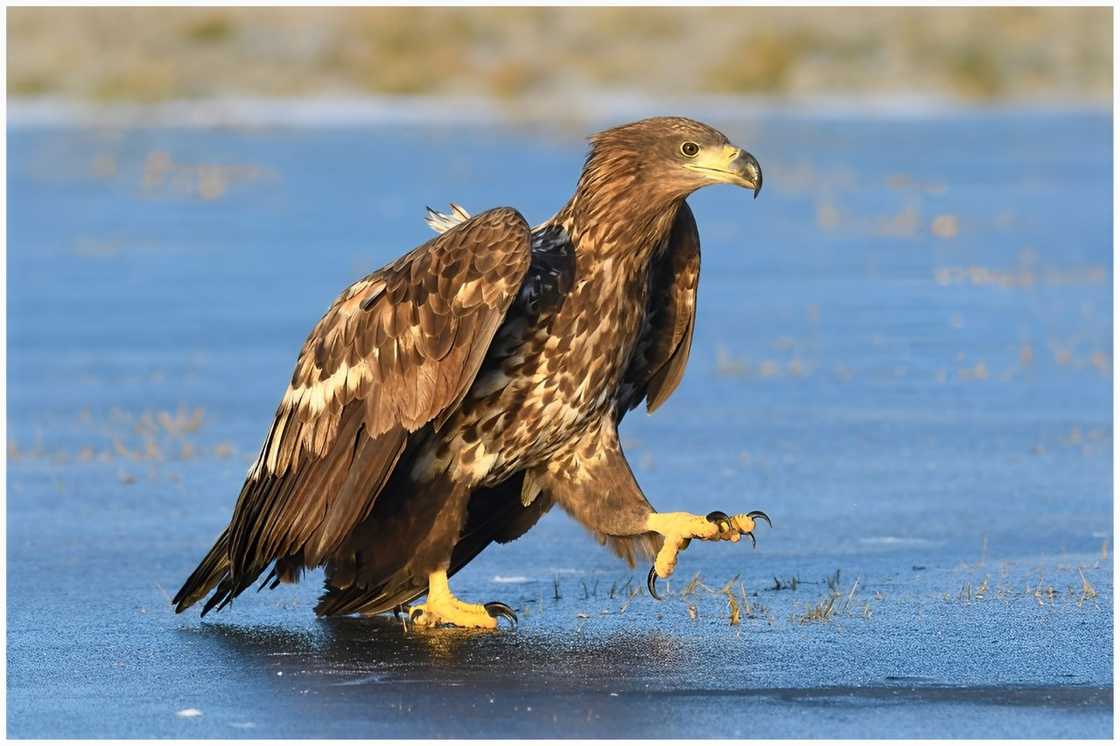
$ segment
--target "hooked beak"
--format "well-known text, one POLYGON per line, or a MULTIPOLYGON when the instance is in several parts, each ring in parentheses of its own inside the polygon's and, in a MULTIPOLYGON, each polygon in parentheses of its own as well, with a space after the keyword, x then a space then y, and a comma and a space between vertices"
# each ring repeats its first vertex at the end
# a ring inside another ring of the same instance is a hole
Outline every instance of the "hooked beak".
POLYGON ((754 156, 744 150, 729 145, 718 153, 703 153, 693 162, 686 164, 686 168, 703 173, 706 177, 717 182, 728 183, 751 189, 756 199, 762 187, 763 180, 761 168, 754 156))
POLYGON ((754 156, 742 149, 732 164, 733 173, 737 173, 743 185, 753 190, 753 198, 756 199, 762 187, 763 179, 761 168, 754 156))

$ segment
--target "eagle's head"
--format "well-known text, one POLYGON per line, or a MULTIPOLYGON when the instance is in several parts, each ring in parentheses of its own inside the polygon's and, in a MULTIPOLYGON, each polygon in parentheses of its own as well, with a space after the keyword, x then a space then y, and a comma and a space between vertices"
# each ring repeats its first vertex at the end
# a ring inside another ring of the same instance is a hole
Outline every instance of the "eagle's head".
POLYGON ((591 149, 583 178, 608 177, 627 181, 629 188, 637 188, 651 198, 681 199, 699 188, 712 184, 726 183, 750 189, 757 196, 762 186, 762 172, 757 160, 747 151, 731 143, 724 134, 705 124, 682 117, 654 117, 606 130, 591 137, 591 149))

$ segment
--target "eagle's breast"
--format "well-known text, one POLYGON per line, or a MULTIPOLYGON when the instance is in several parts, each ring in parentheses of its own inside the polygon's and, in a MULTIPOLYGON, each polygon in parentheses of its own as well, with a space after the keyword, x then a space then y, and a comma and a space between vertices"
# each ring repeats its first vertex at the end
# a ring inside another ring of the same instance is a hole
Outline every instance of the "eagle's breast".
POLYGON ((615 408, 623 378, 646 319, 649 279, 646 265, 615 254, 593 257, 576 254, 566 228, 548 223, 533 234, 533 261, 515 305, 498 331, 480 373, 464 399, 460 411, 447 422, 413 472, 417 476, 452 471, 488 484, 498 483, 520 470, 543 462, 567 446, 574 444, 588 427, 615 408))

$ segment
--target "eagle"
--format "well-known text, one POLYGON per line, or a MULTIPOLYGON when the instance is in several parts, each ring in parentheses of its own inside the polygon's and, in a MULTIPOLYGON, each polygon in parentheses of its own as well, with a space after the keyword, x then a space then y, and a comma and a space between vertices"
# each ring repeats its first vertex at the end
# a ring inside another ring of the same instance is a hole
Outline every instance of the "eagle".
POLYGON ((671 576, 679 554, 693 539, 737 542, 768 517, 762 512, 697 514, 655 511, 638 484, 621 447, 618 428, 625 414, 644 402, 651 413, 667 400, 682 379, 693 338, 700 259, 698 229, 686 197, 711 184, 732 184, 759 193, 764 179, 756 158, 709 125, 681 117, 654 117, 593 134, 574 194, 554 216, 533 228, 516 209, 501 206, 472 216, 455 204, 447 215, 429 210, 428 223, 439 235, 344 289, 308 335, 259 454, 250 467, 227 526, 172 601, 180 613, 213 591, 201 612, 222 609, 269 570, 259 588, 297 581, 307 568, 325 567, 325 589, 314 611, 320 615, 397 613, 413 625, 495 629, 500 618, 516 624, 514 611, 502 602, 469 603, 451 594, 449 579, 493 542, 506 543, 523 535, 556 504, 631 565, 640 557, 652 562, 647 583, 656 599, 656 579, 671 576))

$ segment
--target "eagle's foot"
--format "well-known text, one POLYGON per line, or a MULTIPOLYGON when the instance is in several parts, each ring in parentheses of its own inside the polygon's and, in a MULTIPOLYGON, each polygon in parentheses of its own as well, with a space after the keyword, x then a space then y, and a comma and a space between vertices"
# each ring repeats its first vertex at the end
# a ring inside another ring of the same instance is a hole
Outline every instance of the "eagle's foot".
POLYGON ((409 623, 417 627, 432 628, 447 625, 463 628, 477 628, 492 629, 497 627, 497 619, 489 613, 486 607, 480 604, 457 603, 440 605, 429 602, 424 604, 410 607, 408 611, 409 623))
POLYGON ((687 548, 692 539, 738 542, 743 535, 751 537, 752 547, 757 545, 753 531, 758 520, 766 521, 767 525, 772 525, 768 516, 759 510, 730 516, 720 511, 713 511, 704 517, 688 513, 652 513, 646 522, 649 530, 659 533, 664 537, 664 541, 647 578, 647 586, 654 599, 661 599, 656 590, 656 578, 667 578, 673 573, 679 552, 687 548))
POLYGON ((517 616, 509 606, 500 602, 492 602, 485 604, 474 604, 463 602, 450 593, 446 573, 441 571, 429 575, 429 592, 425 603, 404 609, 410 624, 420 627, 431 628, 447 625, 464 628, 496 629, 500 618, 505 618, 515 627, 517 623, 517 616))

